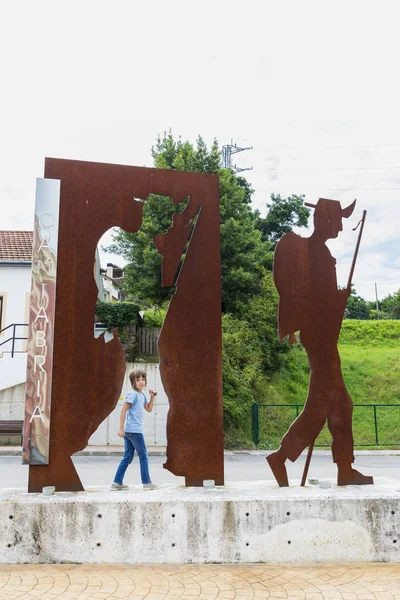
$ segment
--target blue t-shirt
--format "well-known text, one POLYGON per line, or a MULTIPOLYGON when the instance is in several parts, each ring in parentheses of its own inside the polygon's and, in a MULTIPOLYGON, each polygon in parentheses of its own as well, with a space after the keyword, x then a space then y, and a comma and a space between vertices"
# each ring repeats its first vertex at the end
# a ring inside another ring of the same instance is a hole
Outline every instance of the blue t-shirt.
POLYGON ((124 431, 128 433, 142 433, 144 406, 148 401, 144 393, 133 390, 126 395, 125 402, 132 404, 127 411, 126 415, 124 431))

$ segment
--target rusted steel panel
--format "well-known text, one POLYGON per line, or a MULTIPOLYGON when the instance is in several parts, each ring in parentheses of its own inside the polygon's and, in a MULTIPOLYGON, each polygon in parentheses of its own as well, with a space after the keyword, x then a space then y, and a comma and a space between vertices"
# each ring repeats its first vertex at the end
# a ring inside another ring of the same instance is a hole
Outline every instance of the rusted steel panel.
POLYGON ((222 352, 221 319, 219 213, 219 200, 218 177, 209 175, 202 188, 199 183, 190 190, 190 200, 184 212, 174 218, 173 226, 166 234, 155 239, 158 248, 163 255, 163 283, 169 285, 172 281, 171 274, 178 264, 187 240, 192 219, 198 215, 177 283, 177 290, 171 301, 158 343, 162 381, 170 402, 167 426, 167 460, 164 467, 176 475, 185 476, 186 485, 201 486, 204 479, 214 479, 218 485, 224 484, 223 453, 222 370, 221 358, 222 352))
POLYGON ((176 273, 186 241, 182 235, 182 227, 191 227, 190 220, 201 210, 166 318, 159 342, 161 376, 170 402, 167 431, 168 442, 166 467, 176 474, 185 476, 187 484, 201 485, 204 478, 223 483, 223 446, 221 328, 218 177, 213 175, 46 158, 44 177, 61 180, 58 270, 55 321, 52 416, 50 432, 50 465, 30 466, 29 492, 41 491, 44 485, 55 485, 57 490, 82 490, 82 485, 70 458, 72 454, 84 448, 90 436, 115 407, 121 391, 125 370, 123 349, 115 332, 113 340, 105 344, 102 336, 96 339, 93 335, 93 320, 97 295, 97 289, 93 276, 93 264, 97 243, 102 234, 114 225, 130 232, 136 232, 141 225, 143 203, 134 198, 146 199, 150 193, 172 197, 175 205, 190 196, 190 203, 168 232, 170 241, 161 243, 163 266, 168 282, 176 273))
POLYGON ((338 290, 336 275, 336 261, 325 244, 326 240, 336 238, 342 229, 342 219, 352 214, 356 202, 343 210, 336 200, 319 199, 314 211, 314 230, 310 238, 303 238, 292 232, 285 235, 277 246, 274 258, 274 279, 280 296, 278 320, 278 333, 281 341, 287 337, 291 343, 294 339, 294 333, 299 331, 301 341, 307 353, 310 367, 310 379, 307 399, 303 411, 291 426, 283 438, 279 450, 266 458, 280 486, 287 486, 288 482, 285 461, 289 459, 294 462, 305 448, 313 444, 326 421, 332 436, 332 455, 338 467, 338 485, 374 483, 372 477, 366 477, 351 467, 354 460, 352 426, 353 405, 343 380, 337 344, 347 299, 351 291, 351 276, 347 289, 338 290))

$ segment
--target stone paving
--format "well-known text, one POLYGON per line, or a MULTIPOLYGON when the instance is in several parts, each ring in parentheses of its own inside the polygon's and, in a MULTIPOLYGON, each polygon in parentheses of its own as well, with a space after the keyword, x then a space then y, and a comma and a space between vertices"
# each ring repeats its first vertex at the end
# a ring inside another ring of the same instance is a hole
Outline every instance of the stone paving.
POLYGON ((373 564, 369 564, 269 565, 252 564, 248 565, 162 565, 129 566, 103 565, 0 565, 0 600, 28 599, 65 600, 115 599, 134 600, 253 600, 267 599, 320 600, 400 600, 400 564, 373 564))

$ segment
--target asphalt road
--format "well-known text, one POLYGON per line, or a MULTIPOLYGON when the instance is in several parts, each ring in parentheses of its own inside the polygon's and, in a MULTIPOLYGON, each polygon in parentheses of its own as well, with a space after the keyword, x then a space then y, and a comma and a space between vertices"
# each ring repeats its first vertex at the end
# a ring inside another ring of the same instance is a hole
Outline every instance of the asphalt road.
MULTIPOLYGON (((272 480, 273 478, 265 459, 266 452, 257 454, 226 454, 225 459, 225 477, 226 483, 233 481, 272 480)), ((120 459, 118 456, 76 456, 73 460, 84 486, 86 487, 111 484, 120 459)), ((354 466, 364 474, 379 477, 388 477, 400 480, 400 455, 380 454, 376 452, 356 455, 356 461, 354 466)), ((28 467, 21 464, 21 457, 9 457, 1 456, 0 461, 0 488, 27 487, 28 475, 28 467)), ((336 477, 336 467, 332 462, 330 453, 316 452, 313 456, 309 472, 309 477, 322 479, 336 477)), ((165 456, 149 456, 151 478, 154 483, 169 483, 179 485, 184 485, 184 478, 176 477, 164 469, 162 465, 165 460, 165 456)), ((289 480, 297 480, 301 478, 306 455, 302 455, 294 464, 287 461, 289 480)), ((126 484, 140 484, 140 474, 138 461, 136 457, 128 470, 125 479, 126 484)))

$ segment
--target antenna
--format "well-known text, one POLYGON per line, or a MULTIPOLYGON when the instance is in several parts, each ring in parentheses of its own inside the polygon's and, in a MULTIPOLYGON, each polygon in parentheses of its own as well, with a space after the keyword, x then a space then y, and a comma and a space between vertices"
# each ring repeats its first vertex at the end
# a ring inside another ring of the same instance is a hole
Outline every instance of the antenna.
POLYGON ((224 145, 222 149, 222 154, 223 168, 231 169, 236 173, 248 170, 252 170, 252 167, 243 168, 236 165, 232 163, 232 158, 231 160, 232 155, 244 151, 253 149, 253 147, 241 147, 236 144, 234 144, 231 138, 231 144, 224 145))

